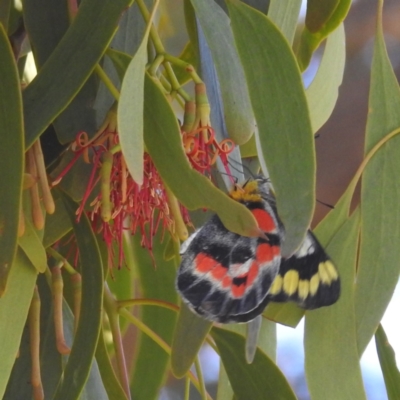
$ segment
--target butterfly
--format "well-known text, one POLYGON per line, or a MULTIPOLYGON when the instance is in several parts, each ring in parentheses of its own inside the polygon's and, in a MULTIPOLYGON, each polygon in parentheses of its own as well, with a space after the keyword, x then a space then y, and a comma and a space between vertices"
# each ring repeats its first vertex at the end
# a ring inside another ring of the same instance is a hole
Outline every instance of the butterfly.
POLYGON ((293 301, 305 309, 313 309, 333 304, 338 300, 340 293, 340 279, 336 268, 331 260, 312 232, 308 231, 302 244, 290 258, 283 258, 281 254, 281 246, 284 240, 285 232, 277 213, 276 202, 267 179, 261 176, 242 185, 235 185, 229 194, 231 198, 243 204, 252 212, 263 234, 258 237, 245 237, 227 230, 216 214, 181 245, 181 264, 177 274, 176 287, 182 298, 192 311, 209 320, 221 323, 248 322, 261 314, 270 301, 281 302, 293 301))

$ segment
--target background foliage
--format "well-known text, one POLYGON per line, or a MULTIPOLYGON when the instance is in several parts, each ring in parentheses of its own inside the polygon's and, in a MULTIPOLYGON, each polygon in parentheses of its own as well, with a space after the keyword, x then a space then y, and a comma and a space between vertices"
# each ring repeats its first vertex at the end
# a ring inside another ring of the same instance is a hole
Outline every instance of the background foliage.
POLYGON ((243 181, 247 169, 268 175, 274 185, 279 215, 288 231, 283 250, 288 255, 296 249, 310 225, 315 209, 316 154, 314 137, 333 114, 345 67, 345 37, 343 23, 350 9, 350 0, 308 1, 305 22, 299 22, 301 0, 239 1, 185 0, 178 4, 185 16, 185 26, 172 22, 168 1, 92 0, 73 1, 25 0, 21 4, 5 0, 0 2, 0 178, 3 189, 0 198, 0 395, 6 399, 156 399, 171 374, 186 381, 180 397, 209 399, 197 353, 205 340, 222 357, 216 399, 296 399, 296 395, 276 363, 276 323, 295 327, 304 316, 305 373, 311 399, 366 399, 359 361, 374 334, 389 400, 399 398, 400 382, 394 355, 380 323, 398 281, 400 226, 398 177, 400 144, 400 89, 386 50, 382 24, 383 0, 376 1, 376 22, 363 159, 344 193, 314 231, 339 269, 342 283, 341 299, 333 306, 306 313, 292 304, 270 304, 266 308, 254 361, 246 363, 246 329, 242 326, 216 326, 195 316, 180 303, 174 284, 181 241, 207 218, 204 208, 216 212, 229 230, 248 236, 258 227, 250 211, 224 194, 231 183, 227 174, 243 181), (178 56, 169 50, 164 37, 169 28, 188 38, 178 56), (321 61, 310 85, 305 88, 302 72, 317 59, 321 61), (29 76, 29 52, 33 53, 37 76, 29 76), (360 199, 353 194, 361 181, 360 199))

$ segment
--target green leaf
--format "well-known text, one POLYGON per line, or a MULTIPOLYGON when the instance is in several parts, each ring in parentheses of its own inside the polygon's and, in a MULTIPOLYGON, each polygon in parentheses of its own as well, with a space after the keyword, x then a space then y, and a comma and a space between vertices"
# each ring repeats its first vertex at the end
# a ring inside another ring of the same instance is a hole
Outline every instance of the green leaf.
MULTIPOLYGON (((67 2, 55 2, 51 0, 24 0, 24 24, 28 33, 31 46, 34 50, 35 62, 39 72, 70 26, 70 17, 67 2), (36 12, 39 8, 41 12, 36 12)), ((97 89, 97 83, 92 75, 83 86, 69 105, 58 117, 54 122, 54 126, 59 140, 62 144, 72 141, 78 132, 85 131, 90 135, 94 133, 96 129, 95 118, 95 112, 92 107, 97 89)))
POLYGON ((154 79, 146 74, 145 85, 144 136, 146 147, 154 163, 164 182, 173 192, 181 203, 189 209, 207 208, 216 212, 228 230, 246 236, 258 235, 257 224, 251 212, 245 207, 227 196, 219 190, 205 177, 191 167, 182 147, 182 142, 177 119, 170 105, 154 79))
POLYGON ((331 0, 322 2, 318 0, 313 0, 313 5, 317 6, 311 8, 310 15, 305 18, 309 20, 308 24, 311 28, 307 27, 307 22, 302 32, 297 51, 298 62, 301 70, 304 71, 309 64, 313 53, 325 38, 341 24, 345 18, 349 10, 351 4, 351 0, 331 0))
POLYGON ((0 331, 0 339, 2 344, 0 347, 0 398, 4 398, 3 397, 20 345, 23 330, 31 302, 34 287, 36 283, 37 273, 29 260, 21 250, 18 250, 12 267, 9 276, 8 289, 4 296, 0 299, 0 323, 2 327, 0 331))
POLYGON ((225 369, 223 365, 222 361, 220 361, 220 365, 218 381, 217 395, 216 400, 233 400, 234 393, 228 377, 225 369))
POLYGON ((258 139, 262 153, 259 158, 263 156, 276 194, 278 213, 286 229, 286 235, 283 251, 283 255, 292 254, 302 241, 310 224, 313 213, 315 200, 315 158, 314 143, 301 76, 295 58, 287 41, 273 23, 263 14, 235 0, 229 0, 228 6, 231 17, 233 30, 237 47, 245 72, 258 129, 258 139))
POLYGON ((254 130, 254 124, 252 110, 244 75, 242 67, 239 61, 228 17, 226 14, 214 0, 191 0, 197 18, 201 26, 212 55, 220 86, 227 132, 232 140, 239 145, 248 141, 253 134, 254 130))
POLYGON ((46 252, 41 240, 33 227, 27 218, 25 221, 25 231, 23 236, 18 239, 18 243, 21 248, 39 273, 44 273, 47 267, 47 257, 46 252))
POLYGON ((129 65, 132 59, 132 57, 124 52, 109 48, 106 53, 113 63, 116 70, 121 81, 123 80, 124 76, 129 65))
POLYGON ((10 14, 11 5, 12 1, 10 0, 5 0, 0 3, 0 24, 2 24, 5 32, 7 32, 8 26, 8 22, 10 14))
POLYGON ((123 155, 128 169, 134 181, 139 185, 143 185, 143 172, 144 168, 143 161, 144 146, 143 139, 143 106, 144 84, 145 71, 147 60, 147 44, 149 33, 148 28, 136 53, 130 62, 122 81, 117 117, 119 138, 123 155))
POLYGON ((282 303, 278 303, 270 302, 263 313, 263 316, 274 322, 278 323, 295 328, 304 316, 305 311, 297 306, 294 302, 282 303))
POLYGON ((178 319, 172 344, 171 363, 171 368, 174 375, 179 378, 183 377, 188 371, 192 365, 196 356, 212 326, 212 322, 206 320, 191 312, 186 305, 182 302, 178 319))
POLYGON ((310 32, 316 32, 322 29, 322 28, 332 16, 335 10, 339 4, 341 0, 326 0, 322 2, 318 0, 307 0, 307 10, 305 22, 306 26, 310 32))
MULTIPOLYGON (((400 211, 399 207, 400 197, 398 189, 398 172, 400 168, 400 136, 395 136, 379 150, 367 165, 362 178, 361 203, 361 215, 362 219, 361 228, 360 249, 355 304, 359 354, 361 356, 372 337, 382 317, 391 298, 399 278, 400 266, 399 262, 400 256, 400 211)), ((378 26, 371 72, 371 78, 369 100, 369 110, 367 124, 365 146, 366 155, 374 145, 391 131, 400 127, 400 115, 398 111, 400 106, 400 92, 397 79, 390 64, 384 41, 381 24, 379 21, 378 26)))
POLYGON ((393 349, 388 341, 387 337, 383 328, 380 323, 375 334, 375 339, 377 351, 386 387, 388 398, 390 400, 395 400, 400 398, 400 373, 397 367, 394 350, 393 349))
POLYGON ((365 399, 365 394, 363 386, 357 348, 357 340, 355 328, 354 298, 357 249, 360 221, 360 212, 355 212, 338 231, 331 241, 326 250, 337 266, 340 274, 341 284, 341 294, 337 303, 331 306, 312 311, 306 312, 304 342, 306 375, 311 398, 329 400, 346 399, 365 399), (334 366, 335 373, 332 373, 332 366, 334 366))
POLYGON ((342 82, 343 78, 345 62, 345 36, 343 24, 341 24, 328 38, 318 71, 314 79, 306 91, 306 95, 310 112, 311 122, 314 133, 318 131, 325 123, 329 118, 333 111, 338 97, 338 89, 342 82))
POLYGON ((228 376, 236 397, 239 400, 263 400, 286 399, 284 400, 297 399, 293 391, 282 373, 272 360, 262 351, 258 349, 252 364, 247 364, 245 358, 245 341, 243 337, 236 333, 214 327, 211 333, 215 341, 228 376))
POLYGON ((101 331, 97 345, 96 352, 96 360, 98 364, 102 380, 109 399, 113 399, 128 400, 128 399, 118 380, 110 360, 106 344, 104 340, 104 333, 101 331))
POLYGON ((122 12, 130 4, 132 0, 107 0, 99 2, 95 0, 83 0, 73 23, 36 77, 23 92, 23 98, 25 113, 26 141, 25 145, 27 149, 47 127, 66 107, 72 100, 89 77, 95 66, 104 53, 116 30, 118 21, 122 12))
POLYGON ((302 2, 301 0, 271 0, 269 5, 268 12, 268 16, 276 25, 280 29, 282 33, 290 44, 292 45, 296 29, 302 2))
POLYGON ((62 195, 65 207, 70 217, 79 250, 80 258, 82 281, 82 302, 80 318, 74 341, 68 361, 64 371, 63 378, 59 384, 54 399, 61 400, 76 399, 81 393, 88 379, 95 352, 100 331, 103 290, 103 268, 98 246, 90 222, 84 213, 78 224, 76 221, 75 211, 78 205, 65 195, 62 195))
POLYGON ((71 222, 69 217, 65 209, 64 204, 61 198, 55 198, 55 213, 46 215, 45 227, 44 229, 43 246, 46 248, 52 245, 66 235, 72 228, 71 222))
POLYGON ((18 229, 21 205, 24 158, 24 140, 21 97, 17 67, 14 60, 13 52, 8 40, 7 35, 0 24, 0 52, 1 56, 0 69, 0 130, 1 134, 0 159, 0 186, 2 190, 0 200, 0 297, 5 293, 8 277, 16 253, 18 229))
MULTIPOLYGON (((140 245, 140 235, 134 235, 132 242, 134 252, 136 271, 138 275, 142 297, 166 301, 174 304, 178 304, 178 296, 175 288, 176 264, 173 260, 167 262, 162 258, 167 244, 166 237, 162 243, 162 228, 153 239, 152 257, 147 250, 140 245)), ((137 353, 131 381, 131 391, 137 400, 154 400, 158 398, 160 388, 165 382, 166 372, 170 358, 162 348, 144 333, 140 331, 138 341, 139 345, 137 353)), ((145 324, 164 340, 167 344, 171 345, 174 330, 177 317, 176 312, 158 306, 141 306, 141 321, 145 324)))

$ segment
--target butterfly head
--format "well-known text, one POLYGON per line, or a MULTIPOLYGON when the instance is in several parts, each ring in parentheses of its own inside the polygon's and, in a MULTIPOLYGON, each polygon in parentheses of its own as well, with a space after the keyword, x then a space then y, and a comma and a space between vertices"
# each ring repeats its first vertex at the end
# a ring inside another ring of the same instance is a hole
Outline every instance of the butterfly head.
POLYGON ((253 180, 247 180, 243 185, 235 184, 229 194, 231 198, 239 202, 246 203, 251 202, 249 203, 261 202, 263 198, 267 197, 271 197, 271 194, 268 181, 265 177, 258 177, 253 180))

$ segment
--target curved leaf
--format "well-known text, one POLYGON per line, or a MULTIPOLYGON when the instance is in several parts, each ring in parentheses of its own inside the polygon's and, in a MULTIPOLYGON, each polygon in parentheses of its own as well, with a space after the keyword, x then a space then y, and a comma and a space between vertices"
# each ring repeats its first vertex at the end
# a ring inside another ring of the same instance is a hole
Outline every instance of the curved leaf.
POLYGON ((24 119, 26 129, 25 136, 25 145, 28 149, 36 139, 47 127, 65 108, 71 101, 88 78, 105 51, 117 28, 117 24, 121 14, 132 0, 107 0, 99 2, 95 0, 84 0, 79 7, 79 11, 73 23, 36 77, 23 92, 23 100, 25 112, 24 119))
POLYGON ((258 348, 252 364, 247 364, 245 357, 245 342, 244 337, 236 333, 214 327, 211 333, 215 341, 228 376, 236 397, 239 400, 264 400, 267 398, 270 400, 278 399, 295 400, 296 396, 282 373, 272 360, 258 348))
POLYGON ((329 118, 336 104, 338 96, 338 89, 342 82, 343 78, 345 63, 345 36, 343 23, 328 37, 322 59, 316 75, 310 86, 306 90, 306 95, 310 112, 311 121, 313 132, 317 132, 329 118))
POLYGON ((104 387, 107 392, 109 399, 113 399, 128 400, 126 395, 119 382, 111 363, 108 353, 106 344, 103 335, 101 331, 97 345, 96 352, 96 360, 99 366, 101 377, 104 384, 104 387))
POLYGON ((337 303, 331 306, 307 312, 305 321, 305 335, 304 339, 306 376, 311 397, 317 399, 335 400, 340 399, 365 399, 365 394, 363 386, 357 348, 357 339, 355 327, 354 296, 357 249, 360 221, 360 212, 355 212, 337 232, 326 249, 334 261, 338 268, 341 280, 341 294, 337 303))
POLYGON ((21 248, 39 273, 44 273, 47 267, 47 257, 46 252, 41 240, 33 227, 27 218, 25 221, 25 231, 23 236, 19 238, 18 243, 21 248))
POLYGON ((258 235, 257 224, 253 216, 246 207, 231 199, 218 189, 205 177, 191 168, 183 149, 178 123, 169 103, 153 79, 146 74, 145 85, 144 136, 146 147, 157 169, 166 185, 170 188, 182 204, 190 209, 207 208, 216 212, 228 230, 246 236, 258 235))
MULTIPOLYGON (((400 248, 398 244, 400 240, 400 211, 399 207, 400 195, 398 188, 398 172, 400 168, 400 138, 398 134, 382 147, 371 160, 367 166, 362 177, 361 208, 362 217, 359 262, 355 304, 359 354, 362 354, 373 335, 391 298, 399 278, 400 266, 400 248)), ((394 129, 400 127, 400 115, 398 111, 400 106, 400 92, 397 79, 390 64, 384 41, 381 22, 378 22, 371 73, 368 116, 365 145, 366 154, 376 143, 394 129)), ((377 21, 381 21, 380 14, 377 21)))
MULTIPOLYGON (((153 240, 152 258, 147 249, 142 248, 139 235, 134 236, 131 243, 134 253, 135 267, 139 280, 142 297, 163 300, 177 305, 178 297, 175 287, 176 265, 175 260, 165 261, 163 257, 167 241, 165 236, 163 241, 160 228, 153 240)), ((169 356, 160 346, 144 333, 140 332, 138 336, 138 348, 131 381, 131 390, 136 400, 157 400, 161 386, 165 383, 166 373, 169 361, 169 356)), ((165 341, 169 345, 171 344, 177 316, 174 311, 154 306, 144 306, 140 308, 141 320, 146 325, 165 341)))
POLYGON ((249 97, 244 75, 243 70, 239 61, 233 38, 228 16, 218 5, 214 0, 191 0, 194 9, 212 55, 221 91, 226 127, 230 138, 236 143, 240 145, 248 141, 253 134, 254 130, 253 116, 249 97))
MULTIPOLYGON (((28 33, 31 46, 34 50, 35 62, 39 72, 62 38, 70 26, 70 17, 67 2, 55 2, 51 0, 24 0, 23 6, 24 16, 24 24, 28 33), (36 11, 41 9, 41 13, 36 11)), ((57 118, 54 122, 54 126, 58 138, 61 143, 71 142, 79 131, 86 131, 90 136, 96 131, 95 112, 92 107, 97 88, 97 83, 92 75, 79 91, 75 97, 68 106, 57 118)))
POLYGON ((69 216, 68 215, 65 210, 64 204, 61 198, 55 198, 55 213, 46 215, 46 219, 45 224, 43 240, 43 246, 46 248, 52 245, 57 241, 67 234, 72 228, 69 216))
POLYGON ((144 85, 145 69, 147 61, 147 43, 149 32, 148 28, 136 53, 130 62, 127 68, 122 81, 120 97, 118 104, 118 130, 121 149, 128 169, 133 179, 138 185, 142 185, 143 181, 143 171, 144 167, 143 162, 144 143, 143 142, 143 103, 144 85))
POLYGON ((34 288, 36 283, 37 273, 29 260, 21 250, 17 250, 13 267, 10 272, 7 292, 0 300, 0 321, 2 328, 0 331, 0 339, 2 344, 0 347, 0 398, 3 398, 8 380, 16 358, 20 344, 23 331, 31 301, 34 288))
POLYGON ((194 361, 196 356, 212 326, 212 322, 206 320, 196 315, 183 303, 181 303, 181 307, 172 344, 171 363, 172 372, 176 377, 181 378, 188 372, 194 361))
POLYGON ((20 87, 17 68, 14 59, 13 52, 9 43, 7 35, 0 24, 0 52, 1 56, 0 69, 0 131, 1 135, 0 158, 0 185, 2 192, 0 200, 0 297, 5 293, 8 277, 16 253, 18 229, 20 214, 22 191, 24 156, 24 141, 20 87))
POLYGON ((290 44, 294 43, 293 42, 298 20, 302 2, 301 0, 271 0, 268 10, 268 16, 277 26, 290 44))
POLYGON ((336 8, 339 4, 341 0, 326 0, 322 2, 318 0, 307 0, 307 10, 305 22, 306 27, 308 28, 310 32, 316 32, 322 29, 322 28, 332 16, 336 8))
POLYGON ((377 351, 386 387, 388 398, 390 400, 395 400, 400 398, 400 373, 397 367, 395 355, 394 351, 387 339, 385 332, 381 324, 379 324, 378 328, 375 334, 375 339, 377 351))
POLYGON ((229 0, 228 5, 237 47, 245 72, 258 129, 258 138, 269 174, 276 194, 278 213, 286 229, 286 237, 283 249, 283 255, 292 254, 302 241, 311 221, 314 208, 315 196, 315 160, 314 143, 301 76, 289 44, 276 27, 265 15, 235 0, 229 0))
POLYGON ((100 331, 103 290, 103 268, 98 246, 89 221, 85 214, 82 215, 79 223, 76 222, 75 210, 79 207, 69 198, 62 193, 65 208, 70 217, 79 250, 80 258, 82 281, 82 302, 80 319, 68 361, 64 371, 63 378, 59 384, 54 397, 55 400, 63 400, 76 399, 81 393, 88 379, 95 352, 100 331))
POLYGON ((297 53, 297 57, 300 68, 303 72, 307 67, 311 59, 313 52, 317 49, 321 42, 343 22, 349 10, 351 4, 351 0, 332 0, 321 2, 317 0, 314 0, 312 12, 316 18, 308 17, 309 21, 314 18, 314 23, 310 22, 311 30, 306 26, 304 28, 301 35, 297 53))

